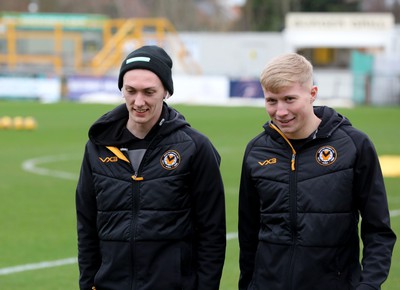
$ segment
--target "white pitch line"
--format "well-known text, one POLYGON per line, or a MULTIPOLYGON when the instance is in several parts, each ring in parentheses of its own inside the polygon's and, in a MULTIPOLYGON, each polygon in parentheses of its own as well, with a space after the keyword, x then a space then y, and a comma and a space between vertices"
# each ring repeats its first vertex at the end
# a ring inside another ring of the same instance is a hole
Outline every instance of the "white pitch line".
POLYGON ((27 264, 10 267, 0 269, 0 275, 7 275, 15 273, 33 270, 48 268, 73 264, 77 263, 77 258, 68 258, 64 259, 51 261, 45 261, 37 263, 27 264))
MULTIPOLYGON (((79 177, 75 174, 61 171, 54 170, 38 167, 39 164, 55 162, 60 161, 70 160, 72 156, 64 155, 59 155, 57 156, 46 156, 38 158, 32 159, 27 160, 23 162, 22 167, 25 171, 30 172, 41 175, 50 176, 71 180, 75 180, 79 177)), ((46 261, 37 263, 27 264, 4 268, 0 268, 0 276, 5 275, 32 270, 55 267, 77 263, 77 258, 72 257, 64 259, 51 261, 46 261)), ((227 233, 226 238, 228 240, 238 239, 238 233, 234 232, 230 232, 232 233, 227 233)), ((391 217, 396 217, 400 215, 400 210, 393 210, 389 212, 391 217)))
POLYGON ((77 180, 78 178, 77 174, 61 171, 39 167, 38 165, 46 163, 50 163, 54 162, 70 160, 72 156, 68 155, 60 155, 56 156, 46 156, 27 160, 23 162, 22 166, 23 170, 36 174, 55 177, 64 179, 73 180, 77 180))
POLYGON ((227 233, 226 238, 227 240, 231 240, 239 238, 238 237, 238 233, 236 232, 230 232, 232 233, 227 233))
POLYGON ((391 218, 392 217, 396 217, 400 215, 400 210, 391 210, 390 213, 391 218))
MULTIPOLYGON (((51 261, 43 261, 43 262, 27 264, 10 267, 0 269, 0 276, 4 275, 15 274, 13 273, 23 272, 31 270, 35 270, 60 266, 68 265, 77 263, 77 258, 73 257, 69 258, 51 261)), ((226 237, 228 241, 229 240, 232 240, 237 238, 237 233, 232 232, 234 233, 227 233, 226 237)))
MULTIPOLYGON (((7 275, 15 273, 27 271, 60 266, 66 265, 73 264, 77 263, 77 258, 71 257, 73 258, 60 259, 62 260, 46 261, 37 263, 27 264, 16 266, 11 267, 3 268, 0 269, 0 276, 3 275, 7 275)), ((238 238, 238 233, 236 232, 229 232, 231 233, 227 233, 226 238, 228 240, 233 240, 238 238)), ((394 210, 390 211, 390 217, 395 217, 400 215, 400 210, 394 210)))

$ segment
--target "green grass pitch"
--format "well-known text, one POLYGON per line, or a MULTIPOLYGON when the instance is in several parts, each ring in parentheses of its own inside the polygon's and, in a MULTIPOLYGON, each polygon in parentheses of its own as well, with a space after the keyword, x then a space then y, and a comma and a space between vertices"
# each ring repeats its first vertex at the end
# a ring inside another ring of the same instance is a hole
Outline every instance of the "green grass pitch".
MULTIPOLYGON (((52 104, 41 104, 33 102, 22 102, 2 101, 0 105, 0 116, 32 116, 37 120, 38 126, 36 130, 29 131, 0 129, 1 164, 0 169, 0 289, 5 290, 20 290, 24 289, 37 290, 78 289, 78 270, 75 262, 59 266, 46 267, 7 274, 1 271, 14 267, 32 264, 36 266, 41 262, 50 262, 76 257, 76 242, 74 196, 76 183, 88 128, 99 116, 114 107, 114 105, 82 104, 63 102, 52 104), (35 173, 29 171, 33 164, 35 173)), ((192 125, 210 138, 222 156, 221 167, 226 191, 227 223, 227 232, 233 233, 237 232, 237 202, 240 170, 244 149, 248 141, 262 130, 262 124, 268 119, 263 107, 221 107, 174 105, 192 125)), ((352 109, 337 109, 351 120, 354 126, 366 132, 374 142, 380 155, 400 155, 400 107, 384 108, 359 107, 352 109)), ((228 240, 226 260, 221 285, 222 290, 237 290, 238 271, 238 240, 234 238, 228 240)), ((385 178, 392 217, 392 226, 398 235, 400 227, 400 177, 385 178)), ((390 275, 382 290, 396 290, 400 284, 400 242, 395 249, 390 275)))

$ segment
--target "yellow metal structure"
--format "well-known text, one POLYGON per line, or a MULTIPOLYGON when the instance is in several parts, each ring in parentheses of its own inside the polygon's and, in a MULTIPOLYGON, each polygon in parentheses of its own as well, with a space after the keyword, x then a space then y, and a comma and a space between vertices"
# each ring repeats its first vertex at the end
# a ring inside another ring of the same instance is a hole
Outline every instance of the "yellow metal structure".
POLYGON ((165 48, 174 55, 184 71, 193 74, 201 74, 201 69, 191 58, 173 26, 167 19, 161 18, 108 19, 101 19, 92 27, 71 28, 71 21, 48 22, 37 24, 25 24, 12 18, 7 20, 0 16, 0 71, 2 67, 8 72, 23 72, 25 66, 33 66, 37 68, 43 65, 48 69, 44 72, 60 75, 65 74, 80 74, 102 76, 112 72, 118 68, 123 59, 130 50, 145 44, 156 44, 165 48))

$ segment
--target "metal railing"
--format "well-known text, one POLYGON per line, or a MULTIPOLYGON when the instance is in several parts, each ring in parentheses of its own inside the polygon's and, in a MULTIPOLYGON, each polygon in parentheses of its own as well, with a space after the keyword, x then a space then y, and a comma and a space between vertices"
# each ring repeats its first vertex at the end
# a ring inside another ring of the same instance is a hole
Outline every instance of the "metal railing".
POLYGON ((9 19, 5 20, 0 17, 0 72, 7 73, 30 73, 34 72, 59 75, 68 74, 81 74, 101 76, 111 73, 118 68, 123 59, 130 50, 145 44, 155 44, 172 49, 172 53, 186 72, 193 74, 201 74, 201 67, 191 58, 173 25, 166 18, 105 19, 97 28, 81 29, 73 29, 69 26, 62 23, 28 26, 9 19))

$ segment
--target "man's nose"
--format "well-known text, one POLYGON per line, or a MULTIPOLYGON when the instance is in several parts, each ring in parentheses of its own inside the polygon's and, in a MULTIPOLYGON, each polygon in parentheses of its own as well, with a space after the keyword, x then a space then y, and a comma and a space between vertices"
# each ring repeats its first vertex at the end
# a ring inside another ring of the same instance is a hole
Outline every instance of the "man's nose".
POLYGON ((138 92, 135 99, 135 105, 140 106, 145 104, 145 97, 143 93, 139 92, 138 92))
POLYGON ((286 115, 288 113, 287 109, 287 105, 286 104, 282 102, 278 102, 277 107, 277 109, 276 114, 280 116, 286 115))

